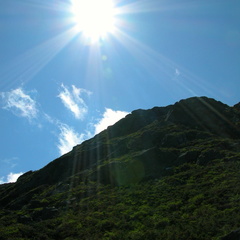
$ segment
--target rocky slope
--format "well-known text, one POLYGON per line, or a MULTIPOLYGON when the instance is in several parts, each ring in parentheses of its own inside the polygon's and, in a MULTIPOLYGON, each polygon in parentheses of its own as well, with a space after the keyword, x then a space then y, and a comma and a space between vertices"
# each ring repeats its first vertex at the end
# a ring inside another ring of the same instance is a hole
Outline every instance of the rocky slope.
MULTIPOLYGON (((43 168, 37 171, 30 171, 21 176, 16 183, 0 185, 0 205, 3 210, 1 215, 3 220, 8 212, 18 218, 13 224, 10 220, 9 226, 20 224, 24 225, 56 218, 67 212, 69 207, 79 209, 80 205, 87 199, 98 194, 98 187, 114 189, 133 188, 137 186, 145 188, 149 183, 154 188, 155 184, 164 181, 173 181, 172 189, 179 185, 178 181, 186 181, 186 175, 175 182, 173 179, 185 172, 190 180, 191 176, 197 181, 197 175, 201 173, 204 177, 201 183, 197 183, 203 191, 207 191, 204 183, 209 176, 213 177, 208 170, 215 171, 226 168, 226 181, 223 185, 223 192, 230 188, 234 191, 231 196, 239 203, 240 192, 233 183, 237 183, 240 164, 240 109, 238 104, 232 107, 207 97, 193 97, 166 107, 157 107, 147 110, 136 110, 106 130, 79 145, 74 147, 72 151, 51 162, 43 168), (233 179, 227 175, 232 172, 233 179)), ((63 237, 49 233, 44 237, 36 237, 35 239, 59 239, 78 239, 79 235, 73 236, 63 231, 63 237)), ((209 233, 211 237, 224 235, 228 231, 239 226, 230 222, 226 228, 218 226, 219 233, 209 233)), ((121 239, 121 237, 112 237, 105 238, 99 235, 96 239, 121 239)), ((229 200, 223 207, 220 203, 220 208, 228 209, 227 204, 231 205, 233 200, 229 200)), ((23 233, 19 230, 18 234, 28 239, 28 234, 23 233)), ((129 237, 125 239, 148 239, 144 237, 129 237)), ((167 227, 171 223, 162 223, 161 229, 167 227)), ((158 239, 161 235, 156 234, 149 239, 158 239)), ((111 227, 101 230, 105 233, 111 231, 111 227)), ((204 237, 194 238, 192 234, 188 239, 204 239, 204 237)), ((169 237, 164 239, 185 239, 178 237, 169 237)), ((89 230, 89 234, 95 239, 94 233, 89 230)), ((123 197, 127 193, 121 189, 123 197)), ((85 235, 82 239, 88 239, 85 235)), ((154 198, 159 196, 153 194, 154 198)), ((178 192, 179 188, 173 191, 178 192)), ((6 233, 2 230, 5 235, 9 237, 6 233)), ((205 192, 196 195, 202 194, 204 196, 205 192)), ((147 190, 152 188, 148 186, 147 190)))

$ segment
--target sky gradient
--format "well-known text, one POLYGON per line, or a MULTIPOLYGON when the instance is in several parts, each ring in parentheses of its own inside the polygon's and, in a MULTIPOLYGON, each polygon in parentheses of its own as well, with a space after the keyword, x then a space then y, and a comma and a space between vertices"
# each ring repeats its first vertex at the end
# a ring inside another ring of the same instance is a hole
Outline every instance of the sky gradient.
POLYGON ((115 30, 93 43, 84 37, 81 31, 76 31, 71 0, 61 1, 50 0, 45 3, 39 0, 9 0, 0 2, 0 133, 0 183, 15 181, 20 174, 30 170, 38 170, 54 159, 71 150, 73 146, 93 136, 134 110, 140 108, 144 109, 172 104, 181 99, 196 96, 208 96, 232 106, 240 101, 240 2, 236 0, 206 0, 200 1, 188 0, 180 2, 176 0, 112 0, 116 10, 115 30))

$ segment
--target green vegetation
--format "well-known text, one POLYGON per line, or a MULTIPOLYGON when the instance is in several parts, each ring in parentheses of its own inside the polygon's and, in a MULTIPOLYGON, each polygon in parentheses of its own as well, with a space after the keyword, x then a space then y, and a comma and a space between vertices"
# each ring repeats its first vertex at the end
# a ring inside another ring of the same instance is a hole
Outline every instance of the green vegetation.
POLYGON ((83 239, 98 240, 123 240, 220 240, 231 231, 240 227, 240 190, 239 186, 240 178, 240 134, 238 126, 240 115, 239 111, 214 100, 205 98, 192 98, 164 108, 154 108, 150 110, 138 110, 105 131, 76 147, 69 153, 53 161, 38 171, 25 173, 16 183, 0 185, 0 240, 18 239, 23 240, 31 239, 40 240, 54 239, 63 240, 83 239))
POLYGON ((236 188, 240 180, 240 161, 226 159, 213 161, 208 166, 187 163, 175 168, 174 174, 158 179, 122 187, 114 187, 98 184, 94 182, 86 184, 80 183, 75 187, 62 191, 68 186, 48 187, 40 194, 35 195, 28 206, 20 210, 13 211, 1 210, 0 233, 1 239, 124 239, 145 239, 157 239, 176 240, 197 239, 201 240, 212 239, 218 239, 233 229, 239 227, 240 219, 239 209, 240 199, 240 189, 236 188))

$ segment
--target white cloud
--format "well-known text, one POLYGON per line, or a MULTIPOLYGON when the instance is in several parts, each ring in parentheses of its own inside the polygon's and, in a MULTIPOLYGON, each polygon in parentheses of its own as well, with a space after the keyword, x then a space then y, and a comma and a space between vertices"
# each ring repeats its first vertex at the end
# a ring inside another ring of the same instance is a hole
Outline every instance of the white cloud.
POLYGON ((18 173, 14 173, 10 172, 12 173, 8 174, 7 178, 7 182, 16 182, 19 177, 24 173, 22 172, 18 173))
POLYGON ((71 111, 74 114, 75 118, 80 119, 82 120, 86 114, 88 110, 88 109, 82 97, 83 92, 84 93, 88 95, 89 95, 92 93, 84 89, 78 88, 73 85, 72 84, 72 89, 70 92, 69 89, 62 84, 62 86, 61 84, 62 90, 58 96, 62 101, 65 107, 71 111))
POLYGON ((129 112, 121 111, 115 111, 111 109, 107 108, 106 108, 102 118, 99 121, 99 122, 94 125, 95 129, 95 134, 97 134, 104 130, 109 126, 114 124, 121 119, 125 117, 128 113, 129 112))
POLYGON ((61 155, 62 155, 72 150, 72 148, 78 144, 82 143, 85 140, 90 137, 90 135, 89 133, 83 134, 85 133, 80 134, 78 133, 72 128, 66 124, 60 124, 59 127, 60 128, 59 141, 58 148, 61 155))
POLYGON ((6 182, 4 179, 6 178, 2 177, 0 179, 0 184, 7 183, 11 183, 16 182, 19 177, 23 174, 23 172, 15 173, 11 172, 7 175, 6 180, 7 178, 6 182))
POLYGON ((60 132, 58 142, 58 147, 60 155, 62 155, 72 150, 73 147, 92 137, 96 134, 107 128, 108 126, 112 125, 118 121, 122 118, 124 118, 128 113, 129 112, 119 111, 115 111, 111 109, 107 108, 106 108, 101 119, 97 122, 99 123, 94 124, 94 134, 91 133, 86 131, 85 133, 79 133, 77 132, 71 127, 66 124, 60 123, 58 120, 57 124, 60 130, 60 132))
POLYGON ((85 133, 81 133, 81 134, 75 131, 73 128, 66 124, 61 122, 61 121, 52 117, 47 114, 44 114, 45 119, 50 123, 55 125, 58 129, 60 132, 58 136, 58 141, 57 145, 60 155, 62 155, 72 150, 72 148, 78 144, 81 144, 83 141, 88 139, 93 136, 90 132, 86 131, 85 133))
POLYGON ((3 108, 11 111, 18 116, 25 117, 29 119, 30 120, 37 117, 38 109, 37 111, 36 102, 20 88, 17 88, 17 89, 7 92, 2 92, 1 91, 0 96, 3 100, 3 108))

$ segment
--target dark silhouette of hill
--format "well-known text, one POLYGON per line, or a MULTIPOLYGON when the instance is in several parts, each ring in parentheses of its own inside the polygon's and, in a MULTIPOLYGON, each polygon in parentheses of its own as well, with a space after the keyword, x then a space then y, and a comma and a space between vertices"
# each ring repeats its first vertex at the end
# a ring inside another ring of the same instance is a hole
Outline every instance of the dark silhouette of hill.
POLYGON ((232 230, 239 228, 240 217, 238 208, 240 201, 240 190, 237 186, 240 179, 240 102, 232 107, 210 98, 204 97, 193 97, 165 107, 157 107, 147 110, 136 110, 94 137, 76 146, 68 153, 53 161, 38 171, 30 171, 21 176, 16 183, 0 185, 0 205, 2 210, 0 215, 3 226, 0 230, 0 239, 10 239, 14 237, 25 239, 121 239, 124 233, 125 239, 219 239, 232 230), (30 238, 32 233, 36 238, 30 238), (34 232, 37 226, 38 232, 34 232))

